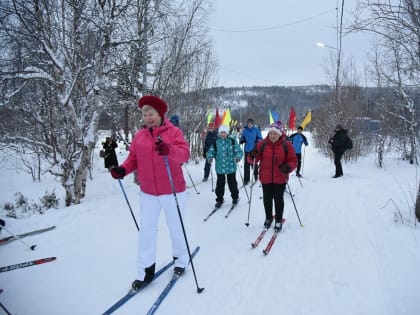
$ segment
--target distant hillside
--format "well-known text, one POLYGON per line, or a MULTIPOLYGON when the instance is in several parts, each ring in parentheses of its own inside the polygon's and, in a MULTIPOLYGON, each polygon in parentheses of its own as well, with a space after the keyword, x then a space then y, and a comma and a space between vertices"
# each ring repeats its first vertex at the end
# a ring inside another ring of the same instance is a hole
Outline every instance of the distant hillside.
MULTIPOLYGON (((210 101, 210 106, 215 109, 231 108, 232 118, 238 120, 244 124, 248 118, 253 118, 257 123, 263 127, 267 126, 269 122, 268 110, 275 110, 279 115, 281 121, 286 123, 289 118, 291 107, 294 107, 297 116, 296 123, 299 124, 303 119, 309 110, 314 110, 325 104, 328 99, 334 91, 334 87, 326 85, 314 85, 310 86, 303 86, 287 87, 281 86, 259 87, 234 87, 230 88, 218 87, 207 90, 207 97, 210 101)), ((377 87, 357 87, 353 86, 347 88, 356 92, 361 98, 361 102, 365 103, 367 108, 371 113, 373 117, 378 108, 378 104, 384 99, 393 100, 397 103, 400 101, 396 98, 395 88, 389 87, 375 88, 377 87)), ((418 90, 414 90, 414 99, 415 109, 419 111, 420 99, 420 94, 418 90)))
POLYGON ((326 97, 332 90, 331 86, 323 85, 312 86, 286 87, 279 86, 263 87, 248 87, 228 88, 220 87, 209 89, 207 92, 210 99, 212 107, 222 109, 231 107, 232 118, 240 121, 244 123, 249 118, 253 118, 257 124, 264 126, 269 124, 268 110, 273 110, 277 112, 281 120, 285 121, 288 119, 291 107, 294 107, 297 117, 298 124, 308 111, 318 108, 322 104, 326 97))

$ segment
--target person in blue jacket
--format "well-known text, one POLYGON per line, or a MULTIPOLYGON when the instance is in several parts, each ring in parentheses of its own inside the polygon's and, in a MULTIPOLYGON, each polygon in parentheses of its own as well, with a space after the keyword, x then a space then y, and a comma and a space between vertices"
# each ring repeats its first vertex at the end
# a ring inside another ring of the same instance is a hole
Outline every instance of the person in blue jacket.
MULTIPOLYGON (((248 156, 255 147, 258 142, 262 139, 261 131, 256 127, 252 118, 247 119, 247 126, 244 127, 242 133, 240 140, 240 144, 245 144, 244 147, 244 185, 248 184, 250 180, 250 169, 252 165, 248 161, 248 156)), ((258 167, 256 164, 253 170, 255 181, 259 180, 258 179, 258 167)))
POLYGON ((175 114, 176 115, 171 116, 170 120, 169 121, 175 126, 180 128, 179 125, 179 116, 175 114))
POLYGON ((303 127, 298 125, 297 132, 293 134, 289 137, 289 141, 291 141, 293 145, 297 157, 298 163, 296 171, 296 176, 299 177, 303 177, 300 173, 302 160, 301 148, 303 143, 306 147, 308 144, 307 138, 303 135, 302 130, 303 132, 303 127))

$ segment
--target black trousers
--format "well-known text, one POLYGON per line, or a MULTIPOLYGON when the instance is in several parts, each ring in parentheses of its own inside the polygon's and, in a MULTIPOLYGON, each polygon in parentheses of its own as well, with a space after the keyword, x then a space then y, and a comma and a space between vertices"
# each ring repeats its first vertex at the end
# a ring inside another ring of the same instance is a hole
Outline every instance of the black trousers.
POLYGON ((283 217, 284 207, 284 193, 286 184, 276 184, 272 183, 270 184, 262 184, 263 196, 263 202, 265 211, 266 219, 272 220, 273 216, 273 199, 274 203, 276 222, 281 222, 283 217))
POLYGON ((298 174, 300 174, 301 166, 302 158, 302 154, 300 153, 296 153, 297 161, 298 162, 296 172, 298 174))
POLYGON ((211 167, 212 164, 207 161, 209 160, 205 159, 204 172, 204 178, 208 178, 210 173, 211 167))
POLYGON ((216 202, 223 202, 224 200, 224 196, 226 179, 227 177, 228 186, 233 200, 239 198, 239 194, 238 185, 236 179, 236 173, 232 173, 228 174, 217 174, 216 189, 215 188, 216 198, 216 202))
POLYGON ((344 153, 344 151, 335 151, 334 153, 334 157, 335 171, 335 175, 337 176, 341 176, 343 175, 343 171, 341 161, 341 159, 344 153))
MULTIPOLYGON (((248 183, 250 180, 250 170, 253 166, 253 164, 248 163, 247 158, 250 153, 249 152, 245 152, 244 165, 244 183, 248 183)), ((258 179, 258 165, 256 164, 253 170, 254 178, 256 182, 258 179)))

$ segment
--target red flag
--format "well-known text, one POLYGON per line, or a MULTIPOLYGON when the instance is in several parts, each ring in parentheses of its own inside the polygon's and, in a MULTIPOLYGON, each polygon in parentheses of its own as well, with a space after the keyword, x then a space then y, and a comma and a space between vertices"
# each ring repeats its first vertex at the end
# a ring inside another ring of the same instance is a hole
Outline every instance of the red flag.
POLYGON ((221 118, 219 114, 218 108, 216 109, 215 122, 215 128, 218 128, 220 126, 221 122, 221 118))
POLYGON ((289 129, 293 130, 295 128, 296 114, 293 107, 292 107, 290 112, 289 123, 289 129))

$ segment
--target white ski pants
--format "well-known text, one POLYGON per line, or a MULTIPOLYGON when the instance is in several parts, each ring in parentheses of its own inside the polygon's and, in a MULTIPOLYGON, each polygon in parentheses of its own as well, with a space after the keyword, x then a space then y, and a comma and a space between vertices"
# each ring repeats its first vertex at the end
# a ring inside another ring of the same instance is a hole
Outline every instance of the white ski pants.
MULTIPOLYGON (((140 207, 140 224, 138 246, 137 271, 137 280, 143 280, 145 275, 145 269, 155 263, 156 259, 156 249, 158 226, 161 209, 163 209, 169 233, 172 243, 172 256, 177 258, 174 265, 185 268, 188 265, 189 257, 180 219, 174 195, 170 194, 155 196, 140 191, 141 204, 140 207)), ((184 219, 184 213, 186 197, 186 192, 182 192, 176 194, 182 217, 184 219)))

